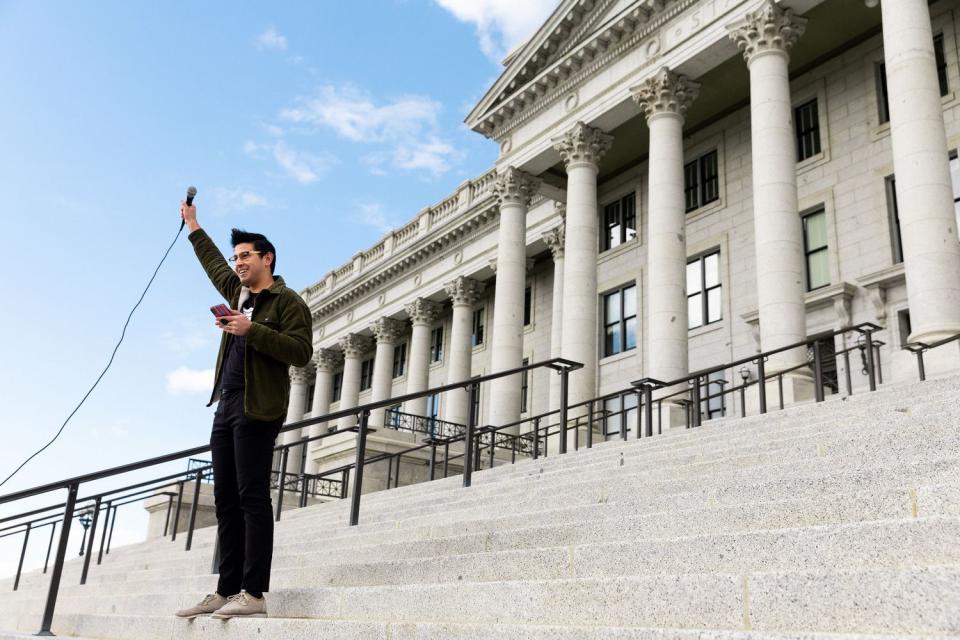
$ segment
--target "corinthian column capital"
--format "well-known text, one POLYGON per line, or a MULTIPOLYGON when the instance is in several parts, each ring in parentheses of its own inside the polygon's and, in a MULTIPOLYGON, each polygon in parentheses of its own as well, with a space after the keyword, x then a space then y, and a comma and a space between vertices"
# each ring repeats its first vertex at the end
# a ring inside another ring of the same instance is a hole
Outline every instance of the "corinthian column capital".
POLYGON ((511 166, 497 176, 492 188, 493 192, 501 206, 505 204, 518 204, 525 207, 529 205, 531 199, 536 193, 540 184, 540 180, 534 176, 511 166))
POLYGON ((554 261, 564 258, 565 230, 565 222, 561 224, 543 233, 542 237, 552 254, 554 261))
POLYGON ((807 19, 795 15, 792 10, 783 7, 771 0, 767 0, 760 9, 746 14, 744 19, 727 27, 729 37, 743 50, 744 59, 749 63, 756 55, 768 52, 778 52, 789 57, 789 51, 805 31, 807 19))
POLYGON ((339 344, 346 358, 358 358, 370 350, 372 346, 372 340, 365 336, 351 333, 343 336, 339 340, 339 344))
POLYGON ((414 324, 421 324, 432 325, 440 316, 442 306, 438 303, 421 298, 417 298, 414 302, 406 305, 405 310, 414 324))
POLYGON ((312 363, 304 367, 296 367, 290 366, 289 373, 291 384, 296 385, 301 384, 307 384, 314 377, 314 367, 312 363))
POLYGON ((668 67, 664 67, 653 76, 631 90, 632 98, 640 107, 648 119, 661 114, 674 114, 684 118, 689 107, 699 94, 700 84, 691 80, 687 76, 673 72, 668 67))
POLYGON ((485 289, 485 283, 466 277, 461 276, 445 285, 445 290, 451 299, 454 305, 462 305, 471 306, 475 304, 485 289))
POLYGON ((342 364, 343 358, 343 352, 333 349, 326 348, 316 349, 313 360, 318 372, 332 372, 342 364))
POLYGON ((554 147, 560 154, 568 169, 571 165, 587 163, 596 166, 612 145, 613 137, 594 127, 589 126, 582 122, 577 122, 572 129, 565 134, 553 139, 554 147))
POLYGON ((406 332, 407 326, 407 322, 387 317, 383 317, 378 320, 371 326, 371 330, 377 342, 380 343, 394 344, 398 342, 406 332))

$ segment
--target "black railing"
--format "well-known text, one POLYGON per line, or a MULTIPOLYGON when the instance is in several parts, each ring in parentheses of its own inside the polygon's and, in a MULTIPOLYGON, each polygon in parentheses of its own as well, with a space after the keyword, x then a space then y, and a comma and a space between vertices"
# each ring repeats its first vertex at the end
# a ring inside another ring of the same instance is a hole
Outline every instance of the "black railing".
POLYGON ((918 369, 918 376, 921 381, 926 381, 926 367, 924 358, 924 354, 928 351, 955 342, 960 341, 960 334, 957 334, 930 344, 919 342, 910 343, 903 346, 902 348, 911 352, 915 355, 918 369))
POLYGON ((446 421, 430 416, 422 416, 405 413, 395 409, 390 409, 385 413, 384 428, 401 431, 424 434, 431 438, 454 438, 462 436, 466 429, 465 425, 446 421))
MULTIPOLYGON (((84 509, 90 509, 89 542, 85 541, 87 550, 80 584, 85 584, 94 540, 102 511, 106 506, 108 517, 112 509, 114 522, 117 506, 104 501, 108 496, 153 485, 150 490, 177 485, 177 506, 171 539, 175 539, 178 528, 183 492, 187 482, 192 482, 193 497, 187 530, 186 550, 191 550, 201 485, 209 472, 210 466, 196 466, 190 470, 84 497, 79 496, 81 485, 188 458, 193 458, 210 450, 210 445, 204 445, 100 471, 53 482, 0 497, 0 505, 36 497, 53 491, 66 490, 66 499, 64 503, 3 518, 0 523, 21 520, 41 514, 49 521, 49 512, 62 509, 60 533, 40 628, 37 635, 50 637, 72 522, 84 509)), ((356 460, 354 464, 312 475, 300 472, 301 504, 305 502, 303 495, 312 482, 332 486, 339 479, 342 497, 347 495, 348 473, 353 473, 350 513, 350 526, 358 524, 362 490, 363 472, 366 465, 392 458, 402 459, 392 454, 367 460, 365 452, 370 411, 448 391, 468 389, 473 407, 482 383, 540 368, 547 368, 559 372, 564 390, 570 372, 583 367, 579 364, 559 357, 525 366, 386 400, 367 404, 284 425, 279 432, 298 431, 313 424, 330 423, 341 418, 357 418, 357 426, 320 434, 275 447, 281 458, 281 469, 286 470, 290 450, 321 439, 351 432, 357 433, 356 460)), ((469 487, 475 424, 472 416, 459 439, 464 442, 465 452, 450 458, 463 457, 463 484, 469 487)), ((45 525, 26 520, 11 526, 24 535, 24 554, 32 530, 45 525)), ((287 479, 285 470, 278 484, 277 519, 282 508, 287 479)), ((429 442, 410 450, 428 447, 433 454, 439 440, 431 438, 429 442)), ((172 495, 168 500, 168 512, 173 506, 172 495)))

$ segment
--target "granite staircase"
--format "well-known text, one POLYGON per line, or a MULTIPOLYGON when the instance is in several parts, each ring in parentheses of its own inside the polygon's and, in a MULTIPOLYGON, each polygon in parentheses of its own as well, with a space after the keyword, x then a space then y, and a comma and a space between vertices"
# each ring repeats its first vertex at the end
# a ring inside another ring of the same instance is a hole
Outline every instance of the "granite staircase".
MULTIPOLYGON (((210 568, 214 529, 198 530, 192 552, 163 538, 114 550, 80 587, 78 560, 66 564, 53 630, 61 637, 83 639, 192 640, 308 638, 374 640, 575 640, 960 637, 960 376, 951 376, 743 419, 716 419, 695 430, 675 430, 649 439, 603 442, 588 450, 479 471, 467 490, 458 476, 363 496, 360 527, 347 527, 348 500, 286 512, 276 530, 270 618, 254 620, 175 619, 171 613, 215 588, 210 568)), ((26 573, 16 593, 9 580, 0 583, 0 640, 28 637, 39 628, 47 576, 26 573)))

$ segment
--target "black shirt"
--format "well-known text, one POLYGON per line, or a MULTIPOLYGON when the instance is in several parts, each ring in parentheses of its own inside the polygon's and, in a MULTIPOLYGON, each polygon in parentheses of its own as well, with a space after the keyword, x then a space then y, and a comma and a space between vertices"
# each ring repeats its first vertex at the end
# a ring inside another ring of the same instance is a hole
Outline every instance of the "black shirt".
MULTIPOLYGON (((224 364, 221 389, 226 390, 234 390, 243 389, 245 385, 244 359, 245 355, 245 336, 231 335, 224 364)), ((251 294, 243 303, 240 310, 246 315, 248 319, 252 318, 252 314, 257 294, 251 294)))

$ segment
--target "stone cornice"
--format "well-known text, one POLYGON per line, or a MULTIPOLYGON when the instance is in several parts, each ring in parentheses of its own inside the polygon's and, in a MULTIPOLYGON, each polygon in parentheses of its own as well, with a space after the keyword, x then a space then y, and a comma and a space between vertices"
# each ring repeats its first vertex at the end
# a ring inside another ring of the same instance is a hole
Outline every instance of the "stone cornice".
POLYGON ((744 19, 727 27, 729 36, 743 52, 744 59, 749 63, 754 56, 767 52, 778 52, 788 55, 790 50, 804 32, 808 20, 795 15, 791 9, 784 8, 771 0, 767 0, 764 6, 752 12, 748 12, 744 19))
POLYGON ((644 113, 648 120, 653 117, 660 114, 674 114, 684 118, 688 109, 699 94, 701 84, 691 80, 684 75, 676 73, 664 66, 652 77, 647 79, 641 84, 631 89, 632 97, 644 113))
POLYGON ((407 333, 407 322, 387 317, 379 319, 370 326, 375 339, 379 343, 396 344, 407 333))
POLYGON ((456 279, 446 284, 444 289, 454 305, 463 305, 472 306, 478 301, 485 289, 485 283, 465 276, 461 276, 456 279))
POLYGON ((597 165, 613 144, 613 137, 596 128, 581 122, 577 122, 572 129, 564 134, 553 139, 554 147, 558 152, 567 167, 579 164, 590 164, 597 165))
POLYGON ((492 190, 499 205, 520 205, 524 207, 529 207, 532 198, 536 193, 541 181, 537 178, 512 166, 508 166, 497 178, 493 185, 492 190))
POLYGON ((609 21, 606 26, 555 62, 514 93, 512 99, 502 101, 499 107, 492 106, 482 115, 469 122, 472 129, 491 139, 501 139, 569 94, 575 88, 596 74, 598 70, 630 51, 645 38, 700 0, 649 0, 626 10, 609 21))

